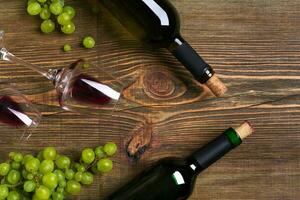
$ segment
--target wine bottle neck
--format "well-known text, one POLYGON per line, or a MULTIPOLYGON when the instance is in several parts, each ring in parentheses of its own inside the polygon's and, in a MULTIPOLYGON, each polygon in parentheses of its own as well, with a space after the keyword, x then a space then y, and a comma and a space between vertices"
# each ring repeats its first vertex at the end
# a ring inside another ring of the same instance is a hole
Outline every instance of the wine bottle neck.
POLYGON ((214 72, 210 65, 206 63, 188 43, 178 34, 178 36, 175 36, 172 40, 172 42, 168 48, 169 51, 187 68, 195 78, 197 80, 201 83, 203 84, 207 82, 214 74, 214 72))
POLYGON ((172 40, 172 41, 169 47, 168 46, 169 51, 173 52, 174 51, 180 46, 185 43, 187 43, 184 39, 180 34, 177 34, 172 40))
POLYGON ((200 173, 202 171, 218 160, 231 150, 236 147, 242 143, 242 141, 238 134, 233 128, 229 128, 221 135, 200 149, 193 154, 187 159, 189 165, 196 174, 200 173))

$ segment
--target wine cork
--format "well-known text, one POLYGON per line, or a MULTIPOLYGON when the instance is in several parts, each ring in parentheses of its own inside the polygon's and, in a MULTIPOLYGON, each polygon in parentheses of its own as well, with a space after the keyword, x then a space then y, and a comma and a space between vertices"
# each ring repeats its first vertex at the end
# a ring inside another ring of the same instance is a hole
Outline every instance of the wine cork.
POLYGON ((254 132, 254 130, 251 124, 247 121, 244 122, 244 123, 239 126, 240 127, 235 128, 235 130, 240 137, 241 139, 242 140, 249 136, 250 135, 254 132))
POLYGON ((221 80, 215 75, 213 75, 205 84, 212 92, 215 96, 220 97, 224 95, 226 93, 227 89, 227 88, 221 80))

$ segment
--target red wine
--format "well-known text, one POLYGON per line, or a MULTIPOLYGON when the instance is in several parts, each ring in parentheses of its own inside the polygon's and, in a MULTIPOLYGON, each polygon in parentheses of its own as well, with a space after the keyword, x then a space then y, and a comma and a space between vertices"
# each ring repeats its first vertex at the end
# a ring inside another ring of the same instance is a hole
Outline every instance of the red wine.
POLYGON ((252 133, 253 131, 249 123, 246 122, 237 128, 236 129, 230 128, 221 135, 197 151, 186 159, 172 158, 166 158, 160 161, 141 174, 107 198, 107 200, 184 200, 189 197, 193 190, 196 178, 198 174, 222 157, 231 150, 240 145, 243 139, 252 133))
MULTIPOLYGON (((204 61, 188 43, 188 42, 184 40, 180 33, 180 19, 177 11, 173 5, 167 0, 97 0, 99 4, 115 17, 130 33, 144 43, 153 47, 166 48, 184 65, 201 84, 205 84, 217 96, 223 95, 227 90, 225 85, 214 75, 214 71, 211 66, 204 61)), ((95 5, 95 0, 88 0, 91 2, 95 5)))
POLYGON ((78 101, 89 104, 102 105, 108 104, 112 100, 110 96, 109 96, 112 91, 106 86, 100 83, 99 81, 92 77, 84 74, 80 74, 82 75, 77 76, 75 80, 71 89, 72 98, 73 98, 78 101))
POLYGON ((14 101, 11 97, 7 96, 0 96, 0 122, 15 127, 20 127, 24 126, 26 121, 24 120, 28 119, 17 102, 14 101), (22 120, 23 118, 23 122, 22 120))

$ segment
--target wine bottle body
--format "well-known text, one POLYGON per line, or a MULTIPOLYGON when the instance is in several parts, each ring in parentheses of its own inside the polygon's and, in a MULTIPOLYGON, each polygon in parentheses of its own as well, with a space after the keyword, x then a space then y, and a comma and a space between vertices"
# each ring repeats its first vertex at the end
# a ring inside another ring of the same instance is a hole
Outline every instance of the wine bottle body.
POLYGON ((120 189, 106 200, 184 200, 188 198, 191 193, 195 183, 196 175, 195 171, 191 167, 187 161, 179 159, 171 158, 167 158, 160 161, 154 166, 146 170, 121 189, 120 189))

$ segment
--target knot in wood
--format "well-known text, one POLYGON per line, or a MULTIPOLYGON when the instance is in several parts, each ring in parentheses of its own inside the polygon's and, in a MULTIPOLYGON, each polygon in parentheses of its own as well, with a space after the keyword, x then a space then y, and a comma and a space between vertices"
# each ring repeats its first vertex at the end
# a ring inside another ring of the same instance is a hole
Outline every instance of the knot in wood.
POLYGON ((162 71, 151 71, 147 73, 146 73, 144 77, 143 84, 144 90, 147 95, 154 98, 164 98, 164 99, 169 97, 174 93, 175 89, 175 84, 172 79, 170 75, 166 72, 162 71))

